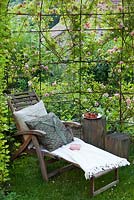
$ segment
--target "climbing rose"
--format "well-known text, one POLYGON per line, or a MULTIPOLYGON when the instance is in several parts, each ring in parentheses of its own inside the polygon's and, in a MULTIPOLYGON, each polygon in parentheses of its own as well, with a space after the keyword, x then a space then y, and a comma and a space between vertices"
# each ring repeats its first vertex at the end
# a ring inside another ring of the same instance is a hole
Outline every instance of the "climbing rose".
POLYGON ((45 97, 49 96, 49 93, 45 93, 44 95, 45 97))
POLYGON ((134 36, 134 31, 130 32, 130 35, 133 36, 134 36))
POLYGON ((131 103, 131 99, 129 98, 126 99, 127 106, 129 106, 131 103))
POLYGON ((117 64, 123 64, 125 62, 121 61, 117 64))
POLYGON ((123 7, 122 6, 118 6, 118 9, 120 12, 123 11, 123 7))
POLYGON ((119 27, 121 30, 124 26, 125 25, 121 22, 119 25, 119 27))
POLYGON ((48 66, 41 65, 41 68, 46 70, 47 71, 48 70, 48 66))
POLYGON ((88 21, 85 25, 85 28, 90 28, 91 26, 89 22, 88 21))
POLYGON ((99 106, 99 102, 95 102, 94 106, 97 107, 99 106))
POLYGON ((48 66, 44 66, 44 68, 47 72, 48 69, 48 66))
POLYGON ((114 95, 115 97, 119 97, 121 95, 119 93, 115 93, 114 95))

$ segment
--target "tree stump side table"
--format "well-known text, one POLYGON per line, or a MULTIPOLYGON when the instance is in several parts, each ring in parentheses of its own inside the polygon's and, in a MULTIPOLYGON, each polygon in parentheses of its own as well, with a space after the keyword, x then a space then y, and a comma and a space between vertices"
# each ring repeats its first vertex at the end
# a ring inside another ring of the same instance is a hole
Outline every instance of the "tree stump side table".
POLYGON ((90 119, 82 118, 82 124, 83 140, 88 143, 93 145, 102 149, 104 149, 105 145, 105 140, 106 124, 106 119, 103 117, 95 119, 90 119))

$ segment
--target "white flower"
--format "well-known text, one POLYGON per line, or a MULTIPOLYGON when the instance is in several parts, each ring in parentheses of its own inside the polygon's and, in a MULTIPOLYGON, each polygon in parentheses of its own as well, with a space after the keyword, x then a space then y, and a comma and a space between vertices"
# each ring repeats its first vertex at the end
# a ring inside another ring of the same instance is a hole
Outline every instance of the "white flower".
POLYGON ((55 80, 52 84, 52 86, 57 86, 55 85, 57 84, 55 80))
POLYGON ((92 92, 92 89, 90 88, 87 89, 88 92, 92 92))
POLYGON ((104 93, 103 96, 104 97, 108 97, 110 95, 108 93, 104 93))
POLYGON ((28 81, 28 86, 31 86, 32 85, 32 81, 28 81))
POLYGON ((26 62, 25 67, 27 70, 29 67, 29 66, 26 62))

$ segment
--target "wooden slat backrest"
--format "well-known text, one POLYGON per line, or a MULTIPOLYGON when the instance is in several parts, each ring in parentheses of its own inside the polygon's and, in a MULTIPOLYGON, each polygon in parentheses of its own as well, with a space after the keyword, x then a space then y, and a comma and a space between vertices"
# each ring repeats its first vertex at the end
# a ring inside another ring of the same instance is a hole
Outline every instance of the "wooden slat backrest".
POLYGON ((39 98, 34 91, 29 91, 25 92, 19 93, 7 95, 8 97, 8 104, 12 112, 20 110, 28 106, 36 104, 38 102, 39 102, 40 99, 39 98))

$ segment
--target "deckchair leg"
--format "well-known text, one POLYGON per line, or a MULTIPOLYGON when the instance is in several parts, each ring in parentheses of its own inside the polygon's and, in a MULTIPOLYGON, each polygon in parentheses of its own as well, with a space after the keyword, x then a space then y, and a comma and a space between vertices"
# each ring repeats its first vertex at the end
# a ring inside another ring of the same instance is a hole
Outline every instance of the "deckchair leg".
MULTIPOLYGON (((110 183, 106 185, 105 186, 100 188, 101 189, 97 189, 95 192, 95 178, 97 178, 101 176, 101 174, 100 172, 98 176, 92 176, 90 179, 90 196, 95 196, 108 189, 112 187, 118 183, 119 181, 118 172, 118 168, 116 169, 114 169, 114 180, 110 183)), ((109 172, 109 170, 107 171, 102 173, 102 175, 103 175, 108 172, 109 172)))
POLYGON ((95 191, 94 182, 95 180, 94 179, 96 178, 92 177, 91 176, 90 183, 90 195, 91 197, 94 196, 94 189, 95 191))
POLYGON ((114 171, 115 175, 115 180, 119 180, 119 176, 118 169, 117 167, 114 171))
POLYGON ((47 170, 44 158, 40 149, 40 148, 37 138, 34 136, 32 136, 32 141, 36 149, 36 152, 40 163, 41 171, 43 178, 45 181, 49 181, 48 180, 47 170))

